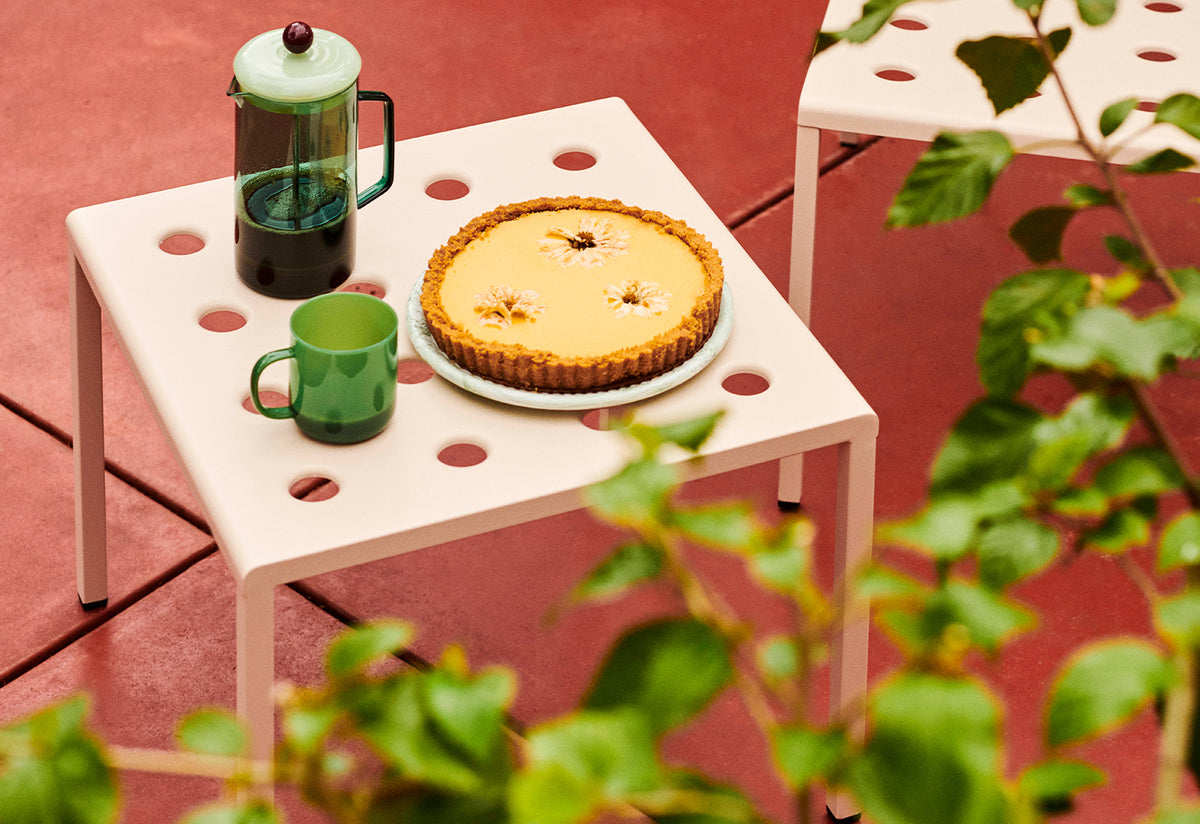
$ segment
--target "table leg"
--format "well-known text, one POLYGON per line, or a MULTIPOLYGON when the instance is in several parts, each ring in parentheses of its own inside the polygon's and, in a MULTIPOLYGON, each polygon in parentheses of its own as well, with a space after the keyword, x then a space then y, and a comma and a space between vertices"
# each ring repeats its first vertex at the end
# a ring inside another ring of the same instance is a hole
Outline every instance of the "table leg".
POLYGON ((104 607, 107 602, 107 580, 103 395, 102 385, 101 310, 83 268, 72 248, 69 257, 73 401, 73 447, 75 494, 76 571, 78 596, 84 608, 104 607))
MULTIPOLYGON (((237 647, 236 671, 238 715, 248 732, 250 738, 251 758, 267 762, 272 758, 275 740, 273 691, 274 669, 274 586, 246 579, 238 584, 236 619, 237 647)), ((269 785, 256 789, 259 795, 270 797, 272 789, 269 785)))
MULTIPOLYGON (((835 626, 831 655, 831 679, 830 706, 832 715, 848 715, 856 719, 849 731, 852 737, 860 738, 866 733, 862 702, 866 695, 869 622, 869 612, 865 604, 849 604, 850 582, 871 560, 875 472, 875 439, 873 435, 842 443, 839 448, 837 524, 835 534, 835 596, 839 602, 839 624, 835 626)), ((841 794, 830 794, 826 806, 836 820, 852 819, 857 813, 851 798, 841 794)))

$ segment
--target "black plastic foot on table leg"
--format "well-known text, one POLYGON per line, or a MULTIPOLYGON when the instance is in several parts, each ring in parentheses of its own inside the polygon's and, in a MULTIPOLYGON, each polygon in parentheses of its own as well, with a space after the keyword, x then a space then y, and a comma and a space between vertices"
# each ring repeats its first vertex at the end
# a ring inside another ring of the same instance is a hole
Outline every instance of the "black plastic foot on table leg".
POLYGON ((783 501, 781 500, 777 502, 779 510, 782 512, 797 512, 800 510, 801 506, 799 502, 783 501))
POLYGON ((826 806, 826 819, 829 824, 858 824, 861 820, 861 813, 857 813, 844 817, 840 818, 834 815, 830 809, 826 806))
POLYGON ((82 608, 87 611, 94 611, 102 609, 106 607, 109 599, 105 598, 101 600, 85 603, 81 599, 80 601, 82 608))

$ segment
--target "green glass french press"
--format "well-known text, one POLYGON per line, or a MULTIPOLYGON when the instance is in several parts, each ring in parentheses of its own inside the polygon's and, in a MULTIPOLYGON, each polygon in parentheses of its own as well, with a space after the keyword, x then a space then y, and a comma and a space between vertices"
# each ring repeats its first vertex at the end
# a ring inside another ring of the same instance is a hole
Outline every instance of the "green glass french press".
POLYGON ((335 289, 347 280, 354 268, 356 212, 389 189, 393 178, 393 103, 385 93, 357 89, 362 58, 352 44, 337 34, 296 22, 281 30, 269 31, 248 41, 233 58, 234 78, 227 93, 235 100, 235 260, 239 278, 253 290, 278 298, 307 298, 335 289), (357 102, 376 101, 384 104, 383 176, 360 193, 357 188, 357 102))

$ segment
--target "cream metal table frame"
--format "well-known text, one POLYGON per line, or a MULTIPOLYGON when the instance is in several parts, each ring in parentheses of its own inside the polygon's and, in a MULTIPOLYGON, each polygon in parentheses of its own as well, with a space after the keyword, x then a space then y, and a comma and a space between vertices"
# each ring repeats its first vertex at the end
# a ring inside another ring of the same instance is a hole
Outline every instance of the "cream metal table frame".
MULTIPOLYGON (((619 469, 627 448, 616 433, 585 427, 579 413, 522 409, 485 400, 437 379, 399 387, 396 417, 385 433, 361 445, 335 447, 308 440, 291 426, 243 410, 250 368, 258 355, 286 343, 293 302, 265 298, 243 286, 232 271, 232 181, 224 179, 77 210, 67 218, 72 283, 78 584, 82 604, 107 598, 100 325, 104 312, 202 505, 237 587, 237 708, 249 726, 257 755, 268 755, 273 741, 273 590, 280 584, 579 508, 581 489, 619 469), (340 491, 327 501, 303 502, 289 495, 289 485, 305 475, 331 478, 340 491), (472 467, 448 467, 435 456, 455 442, 482 446, 487 459, 472 467), (205 247, 194 254, 173 257, 158 248, 163 238, 182 231, 202 238, 205 247), (214 309, 238 312, 247 322, 236 331, 210 332, 198 320, 214 309)), ((735 306, 730 340, 711 365, 687 383, 637 406, 644 420, 666 422, 725 407, 727 414, 700 458, 685 461, 687 477, 701 477, 837 444, 839 457, 835 564, 840 577, 869 558, 878 418, 622 100, 611 98, 397 143, 396 176, 391 190, 359 215, 357 280, 376 282, 401 313, 433 250, 470 218, 499 204, 545 195, 586 194, 620 199, 682 218, 711 239, 723 258, 735 306), (742 397, 722 390, 725 377, 748 371, 767 379, 768 390, 742 397), (438 179, 459 179, 470 191, 458 200, 435 200, 424 193, 438 179), (597 160, 590 169, 568 172, 552 161, 566 151, 583 151, 597 160)), ((866 680, 866 622, 860 615, 844 623, 834 652, 831 703, 840 707, 862 695, 866 680)), ((379 165, 379 147, 359 153, 364 166, 379 165)), ((784 485, 780 500, 798 501, 799 485, 784 485)), ((401 357, 415 357, 406 338, 401 340, 401 357)))
MULTIPOLYGON (((994 34, 1030 35, 1029 22, 1008 0, 919 0, 902 6, 888 25, 866 44, 840 43, 812 59, 799 100, 789 302, 806 324, 810 317, 821 130, 931 142, 939 132, 995 129, 1005 134, 1018 149, 1067 159, 1084 157, 1073 141, 1076 134, 1057 86, 1049 79, 1040 87, 1041 95, 996 116, 975 74, 954 56, 958 43, 994 34)), ((1200 71, 1200 4, 1186 0, 1120 0, 1115 17, 1102 27, 1088 27, 1076 17, 1076 3, 1059 1, 1045 5, 1044 31, 1070 26, 1073 37, 1057 63, 1067 89, 1091 137, 1099 138, 1098 116, 1110 104, 1131 97, 1144 103, 1110 139, 1129 142, 1113 159, 1125 164, 1169 145, 1193 156, 1198 145, 1173 127, 1162 125, 1148 132, 1139 131, 1153 121, 1152 106, 1171 94, 1195 88, 1200 71)), ((861 15, 863 0, 830 0, 821 29, 828 31, 843 30, 861 15)))

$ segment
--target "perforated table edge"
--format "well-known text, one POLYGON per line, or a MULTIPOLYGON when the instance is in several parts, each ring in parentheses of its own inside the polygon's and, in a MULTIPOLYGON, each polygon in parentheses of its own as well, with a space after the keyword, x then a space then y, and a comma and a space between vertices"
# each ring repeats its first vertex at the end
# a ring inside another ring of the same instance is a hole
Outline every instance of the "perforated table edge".
MULTIPOLYGON (((364 444, 337 448, 307 440, 289 424, 269 421, 242 409, 250 366, 259 354, 285 344, 292 303, 261 297, 239 283, 232 270, 232 183, 223 179, 77 210, 67 219, 72 290, 78 582, 83 604, 106 597, 100 318, 105 313, 200 501, 237 585, 238 709, 250 726, 256 753, 266 755, 273 739, 273 588, 282 583, 579 508, 579 490, 617 469, 626 456, 617 434, 585 427, 576 414, 515 409, 470 395, 439 379, 399 388, 397 418, 383 434, 364 444), (318 504, 297 500, 285 491, 298 475, 320 475, 337 480, 339 494, 318 504), (455 440, 484 447, 488 460, 469 468, 445 466, 433 459, 438 449, 455 440), (160 239, 183 231, 198 236, 204 247, 192 255, 170 256, 158 249, 160 239), (231 310, 246 320, 240 328, 220 333, 203 328, 198 321, 212 309, 231 310)), ((668 422, 723 406, 728 412, 701 459, 683 463, 687 477, 698 477, 781 458, 781 500, 798 499, 799 478, 789 479, 785 466, 805 450, 837 444, 839 457, 835 567, 842 573, 865 562, 869 552, 877 420, 874 413, 621 99, 612 98, 400 142, 395 147, 397 175, 391 191, 360 214, 357 282, 373 282, 400 309, 433 250, 473 216, 502 203, 543 195, 580 193, 617 198, 680 217, 714 241, 738 301, 731 339, 712 365, 684 385, 637 407, 644 419, 668 422), (734 373, 757 373, 770 384, 767 392, 740 397, 721 390, 724 379, 734 373), (428 184, 447 177, 464 181, 471 191, 459 200, 439 201, 424 194, 428 184), (588 152, 597 162, 588 170, 570 171, 555 167, 554 157, 569 150, 588 152)), ((832 701, 839 707, 866 689, 866 623, 858 618, 843 625, 835 652, 832 701)), ((377 148, 359 153, 364 180, 381 153, 377 148)))

